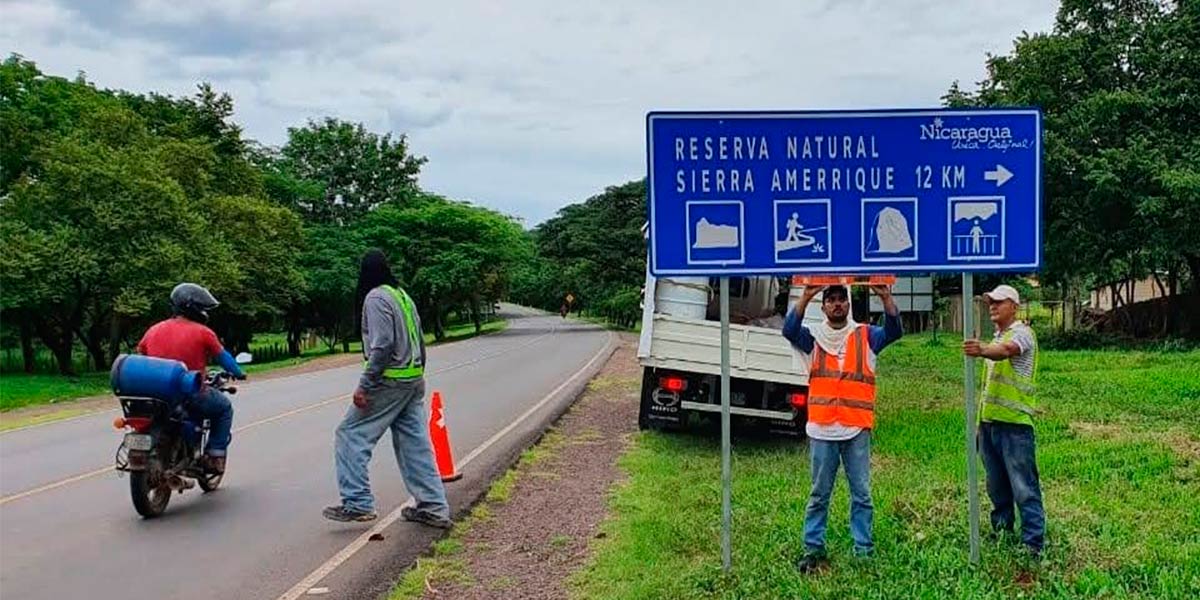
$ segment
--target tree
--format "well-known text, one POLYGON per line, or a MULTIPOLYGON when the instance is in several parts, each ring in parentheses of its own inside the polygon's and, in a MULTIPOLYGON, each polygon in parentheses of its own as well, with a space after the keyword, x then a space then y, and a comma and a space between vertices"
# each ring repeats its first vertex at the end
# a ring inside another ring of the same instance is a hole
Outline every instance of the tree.
POLYGON ((481 304, 499 299, 507 290, 514 266, 533 254, 517 222, 493 211, 463 203, 447 201, 436 196, 422 195, 414 207, 404 208, 390 203, 374 211, 363 221, 363 238, 371 245, 384 249, 391 259, 393 269, 407 284, 427 323, 432 323, 435 335, 439 340, 445 336, 444 319, 449 310, 463 307, 472 316, 477 331, 481 330, 481 304))
MULTIPOLYGON (((554 267, 553 263, 538 253, 514 267, 510 289, 510 296, 514 301, 528 306, 551 310, 557 310, 563 298, 559 291, 565 287, 561 280, 565 274, 554 267)), ((527 242, 532 248, 535 242, 532 235, 527 234, 527 242)))
POLYGON ((187 186, 188 192, 196 197, 208 194, 261 196, 264 192, 261 174, 249 160, 250 146, 242 137, 242 128, 233 122, 234 106, 230 94, 217 92, 209 83, 200 83, 194 96, 187 98, 178 98, 154 93, 143 95, 122 91, 118 95, 121 101, 144 119, 151 134, 158 137, 194 142, 198 141, 210 147, 212 164, 209 171, 221 174, 205 182, 204 186, 187 186))
POLYGON ((63 374, 72 372, 71 353, 76 339, 85 344, 96 368, 107 369, 109 352, 118 345, 124 323, 150 314, 170 288, 170 282, 204 273, 217 278, 230 272, 220 266, 229 262, 228 247, 207 237, 204 218, 192 209, 181 185, 170 176, 159 146, 136 114, 122 107, 100 106, 85 116, 78 131, 33 153, 38 176, 21 178, 0 206, 5 248, 15 249, 6 261, 1 285, 5 290, 5 307, 26 310, 40 338, 51 349, 63 374))
POLYGON ((37 164, 33 156, 38 147, 65 135, 77 126, 81 117, 102 105, 113 106, 120 105, 117 100, 98 91, 81 77, 73 81, 60 77, 45 76, 34 63, 14 53, 0 65, 0 199, 25 175, 36 175, 37 164))
POLYGON ((604 192, 580 204, 571 205, 559 211, 558 215, 537 227, 535 233, 539 254, 557 272, 554 304, 550 308, 557 308, 565 293, 572 292, 577 296, 581 305, 594 302, 598 305, 628 289, 640 289, 645 273, 646 246, 641 229, 646 219, 645 200, 646 196, 645 181, 641 180, 607 188, 604 192))
POLYGON ((302 191, 291 184, 281 183, 282 189, 290 189, 295 208, 310 222, 345 224, 388 202, 399 202, 417 193, 417 174, 427 158, 410 155, 406 136, 379 135, 368 131, 361 125, 326 117, 323 121, 310 121, 306 127, 288 129, 289 140, 280 151, 281 170, 291 174, 292 180, 316 183, 324 192, 318 200, 313 198, 311 183, 302 191))
MULTIPOLYGON (((1087 283, 1139 279, 1164 270, 1177 280, 1185 267, 1190 275, 1194 307, 1200 307, 1200 242, 1192 233, 1200 222, 1200 203, 1195 201, 1200 174, 1200 3, 1141 0, 1102 2, 1063 0, 1053 32, 1018 37, 1011 55, 991 57, 988 61, 988 77, 974 94, 953 85, 944 100, 953 105, 1034 105, 1042 108, 1045 116, 1045 283, 1076 290, 1087 283)), ((1172 298, 1169 322, 1177 322, 1181 304, 1172 298)), ((1192 323, 1200 323, 1200 308, 1194 308, 1192 323)))
POLYGON ((255 144, 248 149, 248 158, 262 175, 265 195, 280 205, 293 209, 306 218, 311 216, 305 207, 317 207, 323 202, 326 194, 325 187, 321 182, 304 179, 290 170, 290 164, 284 160, 279 149, 255 144))
MULTIPOLYGON (((218 196, 207 201, 201 207, 212 226, 213 241, 222 243, 232 250, 232 264, 236 269, 236 279, 215 286, 213 291, 225 306, 214 320, 214 328, 234 351, 248 351, 252 333, 272 326, 283 316, 286 308, 302 301, 306 291, 306 282, 298 262, 303 242, 301 223, 298 215, 265 199, 246 196, 218 196)), ((292 354, 299 355, 299 335, 289 337, 292 354)))
POLYGON ((350 228, 335 226, 310 226, 305 231, 306 245, 298 260, 308 283, 308 292, 303 311, 306 316, 305 324, 312 327, 332 351, 340 341, 344 351, 349 352, 349 341, 355 334, 355 295, 357 282, 358 262, 365 249, 357 233, 350 228))

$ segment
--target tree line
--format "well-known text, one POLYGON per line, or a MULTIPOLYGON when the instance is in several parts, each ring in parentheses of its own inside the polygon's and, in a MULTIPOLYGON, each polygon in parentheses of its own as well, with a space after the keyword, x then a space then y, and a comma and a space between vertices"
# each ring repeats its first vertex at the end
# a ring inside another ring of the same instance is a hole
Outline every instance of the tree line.
POLYGON ((1183 320, 1190 321, 1192 335, 1200 335, 1200 224, 1200 2, 1189 0, 1124 0, 1117 2, 1062 0, 1052 31, 1017 37, 1012 53, 988 58, 986 79, 973 91, 964 90, 955 82, 944 99, 951 106, 1040 106, 1044 116, 1044 268, 1041 281, 1064 292, 1064 300, 1078 302, 1080 292, 1103 286, 1110 288, 1118 305, 1131 303, 1133 282, 1152 278, 1167 302, 1158 334, 1180 334, 1183 320))
POLYGON ((254 331, 287 331, 289 351, 298 356, 305 333, 317 333, 331 349, 356 337, 354 308, 358 258, 369 247, 383 248, 417 305, 427 329, 442 338, 451 312, 472 319, 478 328, 487 305, 507 294, 515 270, 537 252, 532 239, 514 219, 490 210, 423 191, 416 182, 425 158, 413 154, 404 135, 376 134, 359 124, 326 118, 290 130, 282 147, 267 147, 245 138, 233 118, 233 100, 204 83, 191 98, 100 89, 80 75, 72 80, 45 74, 32 62, 13 54, 0 65, 0 321, 3 339, 20 344, 26 369, 32 371, 38 346, 48 348, 62 374, 73 374, 73 354, 82 349, 95 369, 107 369, 115 355, 132 347, 148 325, 169 314, 168 293, 181 280, 206 284, 223 303, 211 323, 226 345, 236 350, 248 349, 254 331))
POLYGON ((574 308, 583 308, 616 324, 629 327, 640 319, 641 290, 646 272, 646 246, 642 227, 646 220, 646 188, 644 179, 613 186, 583 202, 566 206, 554 217, 537 226, 529 235, 537 253, 514 273, 512 293, 514 299, 524 304, 548 310, 558 310, 567 294, 575 298, 574 308))

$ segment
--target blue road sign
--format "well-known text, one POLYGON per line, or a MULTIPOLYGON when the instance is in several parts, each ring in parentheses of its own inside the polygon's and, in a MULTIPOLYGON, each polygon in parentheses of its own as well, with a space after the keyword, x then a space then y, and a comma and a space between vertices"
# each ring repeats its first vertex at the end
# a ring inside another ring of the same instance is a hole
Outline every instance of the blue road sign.
POLYGON ((1037 271, 1041 265, 1041 117, 1037 109, 973 109, 804 112, 652 113, 647 118, 650 267, 655 275, 724 275, 822 273, 1037 271))

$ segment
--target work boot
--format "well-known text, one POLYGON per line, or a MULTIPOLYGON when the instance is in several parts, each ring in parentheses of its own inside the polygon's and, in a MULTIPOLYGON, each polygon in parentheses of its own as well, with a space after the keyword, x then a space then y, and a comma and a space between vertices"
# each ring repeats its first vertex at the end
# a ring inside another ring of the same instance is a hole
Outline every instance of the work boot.
POLYGON ((407 521, 420 523, 432 527, 442 529, 450 529, 453 524, 449 518, 437 516, 429 511, 406 506, 402 508, 401 517, 407 521))
POLYGON ((331 506, 324 509, 322 514, 326 518, 333 521, 342 522, 367 522, 375 520, 378 515, 374 512, 368 512, 360 511, 343 506, 331 506))
POLYGON ((205 455, 204 460, 204 468, 209 472, 215 474, 224 474, 226 465, 226 456, 205 455))
POLYGON ((1006 542, 1010 543, 1019 540, 1015 533, 1015 526, 1011 523, 1001 523, 999 524, 993 523, 990 529, 983 533, 983 537, 990 542, 997 543, 1002 542, 1006 542))
POLYGON ((803 574, 809 574, 827 568, 829 564, 825 551, 809 551, 796 563, 796 569, 803 574))

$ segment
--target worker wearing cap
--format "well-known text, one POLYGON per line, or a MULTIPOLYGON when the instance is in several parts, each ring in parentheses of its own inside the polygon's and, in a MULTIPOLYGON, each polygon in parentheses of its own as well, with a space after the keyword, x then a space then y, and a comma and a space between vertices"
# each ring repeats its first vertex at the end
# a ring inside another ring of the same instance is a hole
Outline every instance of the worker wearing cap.
POLYGON ((870 450, 875 420, 877 354, 904 334, 899 310, 888 285, 872 285, 871 290, 881 298, 885 314, 883 326, 856 323, 850 317, 850 297, 845 285, 806 286, 801 298, 786 318, 782 333, 796 349, 810 356, 806 433, 808 437, 812 485, 805 515, 804 537, 805 551, 795 566, 802 574, 817 571, 827 567, 826 532, 830 502, 838 467, 844 467, 850 491, 850 528, 856 557, 867 558, 873 554, 873 506, 870 488, 870 450), (819 292, 822 296, 823 322, 807 326, 803 321, 808 305, 819 292))
POLYGON ((966 356, 986 358, 987 374, 981 399, 979 447, 986 473, 988 494, 994 506, 991 516, 992 529, 999 534, 1010 533, 1014 530, 1015 514, 1018 510, 1021 518, 1022 541, 1034 557, 1040 556, 1044 542, 1045 516, 1036 462, 1033 417, 1039 410, 1035 386, 1037 347, 1035 335, 1031 328, 1015 319, 1021 299, 1016 289, 1007 285, 1002 285, 984 295, 996 330, 992 343, 985 344, 973 339, 964 342, 963 349, 966 356))

